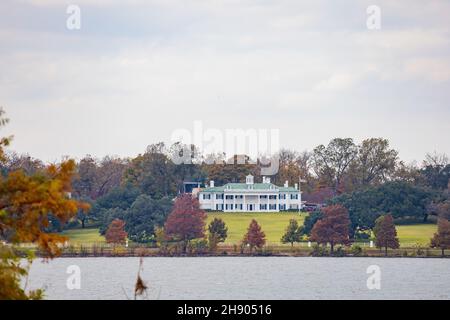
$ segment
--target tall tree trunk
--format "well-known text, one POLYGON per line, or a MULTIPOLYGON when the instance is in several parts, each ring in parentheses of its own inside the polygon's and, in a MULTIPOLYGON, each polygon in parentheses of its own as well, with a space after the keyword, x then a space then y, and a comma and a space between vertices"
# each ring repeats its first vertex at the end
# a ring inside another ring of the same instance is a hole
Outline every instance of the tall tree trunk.
POLYGON ((334 243, 330 242, 332 243, 330 243, 331 249, 330 253, 333 253, 334 251, 334 243))
POLYGON ((387 252, 388 248, 389 247, 385 246, 385 256, 387 256, 387 252))

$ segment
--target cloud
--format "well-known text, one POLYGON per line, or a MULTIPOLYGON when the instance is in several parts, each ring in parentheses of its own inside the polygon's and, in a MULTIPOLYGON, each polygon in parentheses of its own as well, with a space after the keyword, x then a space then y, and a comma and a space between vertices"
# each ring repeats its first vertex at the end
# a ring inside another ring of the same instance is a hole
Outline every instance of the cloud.
MULTIPOLYGON (((365 5, 346 2, 341 6, 325 0, 306 3, 297 1, 129 1, 75 1, 82 9, 82 29, 73 33, 65 28, 65 2, 53 0, 2 1, 0 10, 9 14, 0 20, 0 105, 4 105, 12 121, 9 127, 16 136, 14 147, 46 159, 56 159, 62 154, 81 156, 86 153, 132 155, 142 151, 147 144, 161 140, 169 141, 172 130, 188 127, 197 119, 214 128, 280 128, 284 145, 299 149, 310 148, 335 136, 385 135, 399 143, 398 147, 418 159, 427 151, 425 142, 419 148, 407 142, 417 139, 433 141, 448 128, 448 94, 450 45, 444 2, 432 1, 431 8, 418 1, 404 1, 399 5, 386 1, 380 1, 383 16, 382 30, 367 31, 365 5), (438 129, 434 132, 410 132, 408 139, 398 138, 405 133, 381 129, 388 123, 401 122, 412 109, 416 113, 408 128, 415 124, 438 129), (317 123, 327 129, 299 142, 297 138, 298 123, 311 132, 317 132, 317 123), (427 110, 428 118, 419 117, 420 110, 427 110)), ((450 153, 447 143, 441 149, 450 153)))
POLYGON ((450 80, 450 61, 445 59, 423 58, 414 59, 408 60, 404 63, 405 72, 411 77, 416 77, 422 80, 434 82, 445 82, 450 80))

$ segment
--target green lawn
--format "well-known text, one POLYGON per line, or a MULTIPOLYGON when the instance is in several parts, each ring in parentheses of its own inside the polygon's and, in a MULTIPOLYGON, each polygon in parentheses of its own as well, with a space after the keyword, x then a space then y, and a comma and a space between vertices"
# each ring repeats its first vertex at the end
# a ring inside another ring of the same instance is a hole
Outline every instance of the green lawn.
POLYGON ((432 238, 434 234, 437 230, 437 225, 433 224, 420 224, 416 225, 402 225, 396 226, 398 235, 400 242, 401 246, 414 246, 415 244, 419 244, 422 246, 428 246, 430 243, 430 238, 432 238))
POLYGON ((237 243, 241 241, 252 219, 254 219, 260 224, 262 229, 266 233, 266 238, 269 243, 280 243, 280 240, 288 224, 290 219, 297 219, 300 226, 304 224, 303 223, 306 213, 290 213, 208 213, 208 223, 216 217, 220 218, 225 221, 225 222, 228 227, 228 237, 225 243, 237 243))
MULTIPOLYGON (((300 225, 303 224, 304 219, 307 214, 285 213, 208 213, 208 223, 215 217, 223 218, 228 227, 228 237, 225 243, 237 243, 241 241, 252 218, 256 219, 266 234, 266 238, 269 243, 275 243, 279 244, 281 238, 284 233, 290 219, 293 218, 297 219, 300 225)), ((429 246, 430 239, 437 230, 437 226, 433 224, 419 224, 417 225, 402 225, 396 226, 400 242, 402 247, 410 247, 419 244, 422 246, 429 246)))
POLYGON ((70 242, 74 244, 89 243, 102 243, 106 242, 104 237, 100 235, 99 230, 96 228, 90 228, 88 229, 73 229, 67 230, 62 232, 61 235, 68 237, 70 242))
MULTIPOLYGON (((297 219, 300 225, 302 225, 306 214, 290 213, 208 213, 208 223, 215 217, 222 218, 228 227, 228 236, 226 243, 236 244, 240 242, 247 230, 249 224, 252 219, 256 219, 261 226, 266 235, 267 243, 274 243, 278 244, 291 218, 297 219)), ((431 238, 438 228, 433 224, 419 224, 417 225, 401 225, 397 226, 397 230, 401 245, 404 247, 410 247, 419 244, 422 246, 428 246, 431 238)), ((104 237, 99 234, 98 229, 91 229, 73 229, 64 231, 62 235, 67 236, 72 244, 87 243, 105 243, 104 237)))

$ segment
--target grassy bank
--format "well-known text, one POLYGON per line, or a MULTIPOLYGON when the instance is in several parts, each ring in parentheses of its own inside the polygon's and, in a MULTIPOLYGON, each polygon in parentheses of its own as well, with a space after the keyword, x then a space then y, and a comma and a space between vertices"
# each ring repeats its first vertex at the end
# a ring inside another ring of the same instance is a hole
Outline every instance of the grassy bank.
MULTIPOLYGON (((280 245, 280 240, 285 231, 290 219, 296 219, 300 225, 303 224, 306 214, 290 213, 208 213, 208 223, 216 217, 223 219, 228 227, 228 236, 225 245, 231 245, 239 243, 243 237, 251 220, 256 219, 261 226, 266 235, 266 238, 269 245, 280 245)), ((418 224, 416 225, 401 225, 397 226, 398 235, 402 247, 413 247, 419 245, 425 247, 429 245, 430 239, 437 230, 437 226, 433 224, 418 224)), ((100 244, 105 243, 104 237, 99 234, 98 229, 75 229, 64 231, 62 235, 67 236, 71 244, 77 245, 82 244, 100 244)), ((300 244, 296 246, 302 247, 306 244, 300 244)))
POLYGON ((399 239, 402 247, 408 247, 413 246, 418 244, 422 246, 429 246, 430 240, 437 231, 437 225, 433 224, 419 224, 415 225, 402 225, 396 226, 399 239))
POLYGON ((64 231, 60 234, 68 238, 70 242, 74 244, 93 243, 105 243, 105 238, 99 233, 99 229, 95 228, 90 228, 86 229, 72 229, 64 231))
POLYGON ((290 219, 296 219, 301 226, 307 214, 303 213, 208 213, 208 223, 216 217, 220 218, 225 221, 228 228, 228 237, 226 242, 231 244, 238 243, 242 240, 252 219, 255 219, 260 224, 263 231, 265 232, 267 241, 269 243, 279 244, 281 238, 285 231, 290 219))

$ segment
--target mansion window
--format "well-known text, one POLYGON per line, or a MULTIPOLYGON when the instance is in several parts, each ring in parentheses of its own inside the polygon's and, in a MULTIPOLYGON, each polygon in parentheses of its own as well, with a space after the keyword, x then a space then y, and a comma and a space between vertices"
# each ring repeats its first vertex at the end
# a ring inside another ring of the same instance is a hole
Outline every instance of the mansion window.
POLYGON ((291 194, 290 200, 291 199, 298 199, 298 194, 291 194))
POLYGON ((236 204, 236 205, 235 209, 238 210, 243 210, 243 204, 236 204))
POLYGON ((267 195, 260 195, 260 199, 267 199, 267 195))
POLYGON ((222 200, 223 198, 223 194, 216 194, 216 199, 222 200))
POLYGON ((217 211, 222 210, 223 210, 223 204, 216 204, 216 210, 219 210, 217 211))
POLYGON ((260 204, 260 210, 267 210, 267 204, 260 204))
POLYGON ((209 194, 203 194, 203 199, 206 200, 210 200, 211 199, 211 195, 209 194))
POLYGON ((226 204, 225 207, 226 210, 233 210, 233 204, 226 204))
POLYGON ((279 210, 286 210, 286 204, 280 204, 279 206, 279 210))
POLYGON ((243 195, 236 195, 235 198, 238 199, 243 199, 243 195))
POLYGON ((232 195, 226 195, 226 199, 233 199, 234 196, 232 195))
POLYGON ((277 196, 275 195, 269 195, 269 199, 277 199, 277 196))
POLYGON ((269 206, 269 210, 276 210, 276 204, 270 204, 269 206))
POLYGON ((281 199, 285 200, 286 198, 286 194, 280 194, 279 197, 279 199, 281 199))

